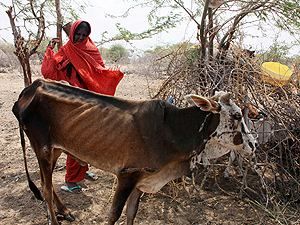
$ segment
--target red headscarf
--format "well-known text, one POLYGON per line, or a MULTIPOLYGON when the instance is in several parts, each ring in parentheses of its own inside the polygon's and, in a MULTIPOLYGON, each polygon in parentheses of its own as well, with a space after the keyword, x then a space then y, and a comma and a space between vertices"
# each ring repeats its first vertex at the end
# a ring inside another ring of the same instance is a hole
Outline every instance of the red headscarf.
MULTIPOLYGON (((83 41, 74 43, 74 36, 76 28, 80 25, 80 23, 84 22, 90 27, 89 23, 84 21, 78 20, 73 23, 71 27, 69 36, 69 40, 59 51, 54 57, 57 64, 56 66, 59 74, 65 69, 67 64, 71 63, 79 74, 88 90, 89 90, 103 94, 114 95, 117 86, 120 81, 123 77, 123 73, 119 70, 112 70, 104 68, 104 64, 102 58, 98 49, 91 39, 88 37, 83 41)), ((43 65, 42 67, 42 74, 43 72, 43 65)), ((89 35, 91 30, 89 29, 89 35)))

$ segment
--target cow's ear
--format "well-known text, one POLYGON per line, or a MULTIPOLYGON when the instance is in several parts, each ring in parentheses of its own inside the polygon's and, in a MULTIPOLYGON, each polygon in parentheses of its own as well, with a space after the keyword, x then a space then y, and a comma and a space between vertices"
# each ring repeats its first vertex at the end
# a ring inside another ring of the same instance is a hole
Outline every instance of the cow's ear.
POLYGON ((195 105, 201 109, 201 110, 206 111, 211 111, 212 106, 210 101, 206 98, 198 95, 190 94, 188 95, 186 95, 185 98, 188 102, 194 105, 195 105))
POLYGON ((213 99, 209 99, 211 106, 211 107, 210 111, 216 113, 220 111, 220 109, 221 111, 220 104, 213 99))

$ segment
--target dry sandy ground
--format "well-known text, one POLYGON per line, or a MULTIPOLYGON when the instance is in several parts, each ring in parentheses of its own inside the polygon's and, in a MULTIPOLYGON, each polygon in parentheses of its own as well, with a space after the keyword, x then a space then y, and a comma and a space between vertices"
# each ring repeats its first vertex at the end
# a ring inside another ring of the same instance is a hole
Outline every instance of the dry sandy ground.
MULTIPOLYGON (((218 189, 214 182, 208 182, 202 192, 193 191, 190 195, 179 185, 174 186, 168 185, 159 193, 152 195, 143 195, 135 222, 139 224, 159 225, 170 224, 186 225, 191 224, 277 224, 266 216, 258 209, 236 198, 231 197, 218 189)), ((12 106, 23 87, 22 75, 18 72, 0 73, 0 197, 0 225, 31 224, 38 225, 47 223, 47 215, 45 205, 34 198, 28 187, 23 164, 23 160, 18 131, 18 124, 11 111, 12 106)), ((55 188, 65 203, 71 210, 76 218, 75 224, 105 224, 110 206, 115 185, 115 178, 111 175, 94 168, 90 169, 100 177, 96 182, 84 181, 86 187, 82 193, 75 194, 61 192, 59 187, 63 184, 65 171, 64 166, 65 154, 58 160, 58 165, 53 177, 55 188)), ((129 74, 120 83, 116 95, 131 99, 149 99, 147 79, 149 81, 149 86, 155 90, 163 80, 155 80, 141 75, 129 74)), ((39 185, 40 181, 36 159, 27 141, 27 158, 29 165, 29 171, 34 182, 39 185)), ((220 180, 229 193, 235 184, 228 180, 220 180)), ((125 215, 122 216, 117 224, 125 224, 125 215)), ((62 224, 70 224, 63 220, 62 224)))

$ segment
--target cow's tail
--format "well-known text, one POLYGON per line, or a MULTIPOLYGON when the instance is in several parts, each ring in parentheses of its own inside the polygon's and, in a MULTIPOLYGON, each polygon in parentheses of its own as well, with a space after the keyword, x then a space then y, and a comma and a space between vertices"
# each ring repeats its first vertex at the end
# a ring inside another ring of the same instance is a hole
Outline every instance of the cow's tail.
POLYGON ((34 195, 37 199, 42 201, 44 200, 40 191, 31 179, 28 171, 26 155, 26 150, 24 133, 21 122, 19 116, 18 107, 16 102, 13 107, 13 112, 18 119, 19 123, 19 129, 21 141, 21 147, 22 145, 24 163, 26 174, 28 182, 29 187, 31 191, 32 191, 34 195))

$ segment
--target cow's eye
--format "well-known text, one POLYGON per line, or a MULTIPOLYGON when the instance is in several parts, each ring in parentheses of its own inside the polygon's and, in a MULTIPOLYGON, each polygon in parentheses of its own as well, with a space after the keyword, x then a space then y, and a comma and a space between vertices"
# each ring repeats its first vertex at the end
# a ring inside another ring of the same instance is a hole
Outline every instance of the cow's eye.
POLYGON ((232 115, 232 118, 235 120, 239 120, 239 122, 242 118, 242 115, 240 113, 236 113, 232 115))

